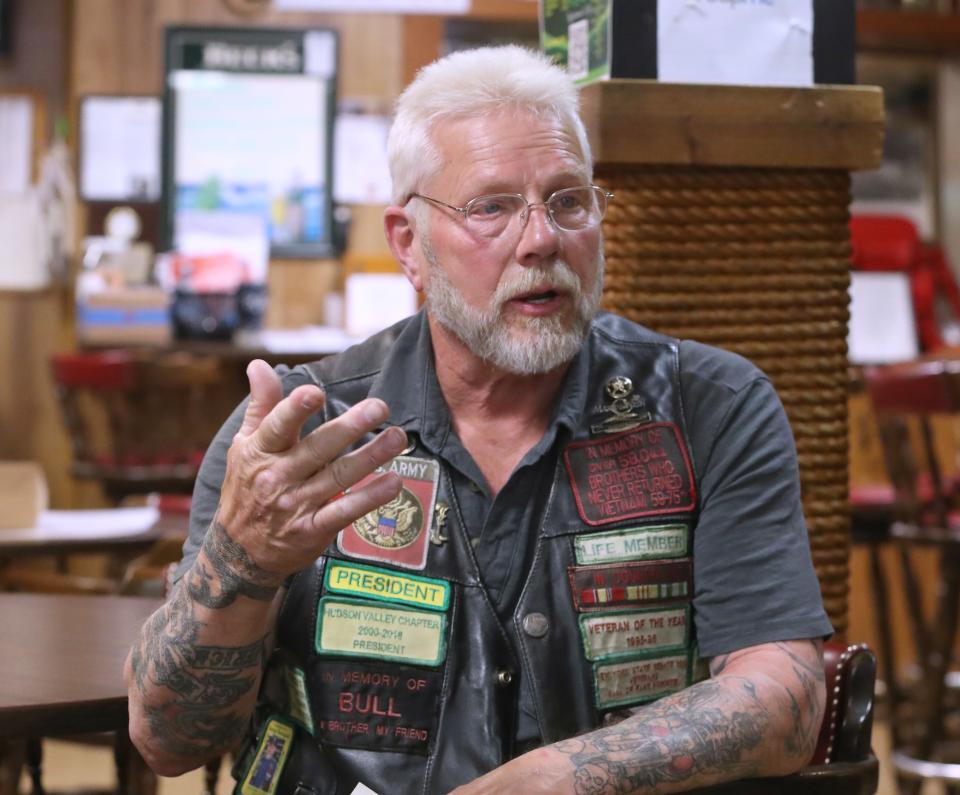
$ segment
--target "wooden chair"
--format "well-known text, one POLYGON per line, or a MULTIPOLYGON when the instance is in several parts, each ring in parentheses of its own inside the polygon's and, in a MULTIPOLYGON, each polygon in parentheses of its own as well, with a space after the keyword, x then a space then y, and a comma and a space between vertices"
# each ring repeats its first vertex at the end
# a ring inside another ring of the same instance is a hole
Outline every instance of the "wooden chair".
MULTIPOLYGON (((960 512, 956 511, 957 492, 954 466, 943 466, 943 440, 938 440, 934 428, 944 428, 944 422, 960 414, 960 360, 941 359, 866 369, 864 376, 873 409, 877 417, 888 474, 894 490, 896 514, 889 531, 898 552, 897 562, 903 588, 919 673, 914 682, 898 677, 894 644, 888 627, 883 653, 891 658, 885 661, 894 764, 904 793, 917 793, 924 779, 937 779, 946 782, 948 794, 960 795, 960 747, 951 728, 959 714, 953 689, 948 686, 960 615, 960 512), (923 547, 935 554, 938 568, 932 617, 924 610, 922 588, 911 553, 923 547)), ((874 576, 882 585, 876 596, 885 600, 888 594, 883 571, 878 567, 874 576)))
POLYGON ((106 496, 115 503, 130 495, 154 492, 190 494, 204 451, 228 411, 223 408, 226 382, 218 359, 181 353, 144 357, 125 351, 98 351, 57 354, 51 360, 53 379, 71 441, 72 453, 71 471, 75 477, 99 482, 106 496))

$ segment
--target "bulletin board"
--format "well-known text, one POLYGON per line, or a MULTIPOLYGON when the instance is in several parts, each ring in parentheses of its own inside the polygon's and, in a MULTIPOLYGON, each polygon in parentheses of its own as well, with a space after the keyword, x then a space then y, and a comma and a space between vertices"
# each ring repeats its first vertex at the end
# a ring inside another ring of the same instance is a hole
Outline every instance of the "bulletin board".
POLYGON ((206 234, 247 236, 263 233, 268 240, 271 257, 318 258, 333 256, 332 165, 338 43, 336 31, 325 29, 245 29, 177 27, 167 30, 162 142, 162 245, 173 250, 191 235, 206 234))

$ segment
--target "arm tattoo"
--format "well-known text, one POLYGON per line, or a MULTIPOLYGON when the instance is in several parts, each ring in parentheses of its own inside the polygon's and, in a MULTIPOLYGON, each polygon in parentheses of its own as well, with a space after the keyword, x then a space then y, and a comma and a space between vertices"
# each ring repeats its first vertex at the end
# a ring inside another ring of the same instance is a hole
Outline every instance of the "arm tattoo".
POLYGON ((756 774, 756 766, 744 760, 745 753, 760 745, 773 719, 749 679, 728 677, 724 683, 708 680, 648 706, 626 721, 557 744, 555 748, 568 755, 575 768, 575 792, 579 795, 625 795, 641 788, 652 788, 664 783, 686 781, 701 774, 723 773, 727 779, 756 774), (739 690, 739 696, 732 698, 731 689, 739 690))
POLYGON ((825 675, 822 665, 813 665, 793 652, 787 644, 777 643, 776 646, 790 659, 793 672, 797 682, 799 694, 789 687, 786 687, 790 704, 791 717, 792 721, 790 734, 785 738, 785 750, 789 756, 802 758, 805 762, 813 752, 819 729, 819 707, 818 684, 825 682, 825 675))
POLYGON ((222 524, 215 519, 204 539, 202 547, 219 580, 219 591, 216 595, 211 585, 213 578, 203 565, 194 566, 201 570, 201 576, 191 581, 191 597, 199 603, 209 608, 221 608, 232 604, 239 594, 254 600, 267 602, 272 601, 278 586, 268 584, 273 577, 253 561, 242 546, 231 539, 222 524))
POLYGON ((210 596, 210 573, 196 564, 176 588, 165 606, 149 619, 131 658, 134 681, 144 700, 144 710, 153 735, 168 753, 191 759, 208 758, 233 746, 241 737, 246 727, 247 708, 239 704, 241 699, 257 687, 265 656, 265 638, 240 647, 198 644, 198 638, 203 624, 196 616, 197 603, 222 608, 222 599, 195 599, 195 595, 210 596), (147 702, 146 693, 152 687, 164 688, 171 694, 161 702, 147 702))

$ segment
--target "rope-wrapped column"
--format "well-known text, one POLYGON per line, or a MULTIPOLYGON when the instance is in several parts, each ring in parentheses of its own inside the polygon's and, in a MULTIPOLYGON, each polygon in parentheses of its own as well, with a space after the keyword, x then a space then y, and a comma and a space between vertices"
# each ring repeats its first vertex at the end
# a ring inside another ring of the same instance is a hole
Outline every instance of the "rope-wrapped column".
POLYGON ((840 635, 846 631, 849 545, 849 516, 847 498, 847 329, 849 270, 849 177, 847 171, 789 168, 741 168, 668 165, 598 165, 596 182, 616 194, 604 223, 607 271, 603 307, 667 334, 694 339, 732 350, 752 360, 772 379, 788 414, 797 444, 803 500, 812 552, 828 614, 840 635))

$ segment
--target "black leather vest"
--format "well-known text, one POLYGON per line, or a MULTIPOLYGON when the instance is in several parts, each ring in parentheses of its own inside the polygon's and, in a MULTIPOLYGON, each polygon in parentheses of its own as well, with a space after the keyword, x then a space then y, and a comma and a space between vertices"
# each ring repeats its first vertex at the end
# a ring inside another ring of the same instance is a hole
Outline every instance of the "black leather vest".
MULTIPOLYGON (((584 353, 589 357, 588 409, 573 440, 561 454, 546 498, 534 558, 510 625, 502 625, 486 593, 447 471, 440 461, 436 502, 450 507, 440 528, 435 514, 422 532, 445 536, 443 543, 427 543, 423 569, 347 555, 338 545, 293 579, 278 622, 278 649, 268 667, 255 719, 256 738, 238 767, 238 791, 254 793, 351 793, 359 780, 381 795, 446 792, 492 769, 524 750, 514 748, 519 676, 530 682, 541 736, 545 744, 598 727, 606 715, 680 689, 698 677, 690 603, 693 593, 691 558, 697 499, 680 391, 677 343, 615 316, 603 313, 595 322, 584 353), (439 640, 435 656, 421 660, 426 641, 439 640), (258 766, 273 774, 252 785, 258 766)), ((328 418, 365 398, 390 346, 392 330, 344 359, 339 356, 310 365, 311 375, 326 389, 328 418)), ((412 458, 429 457, 421 447, 410 452, 412 458)))

